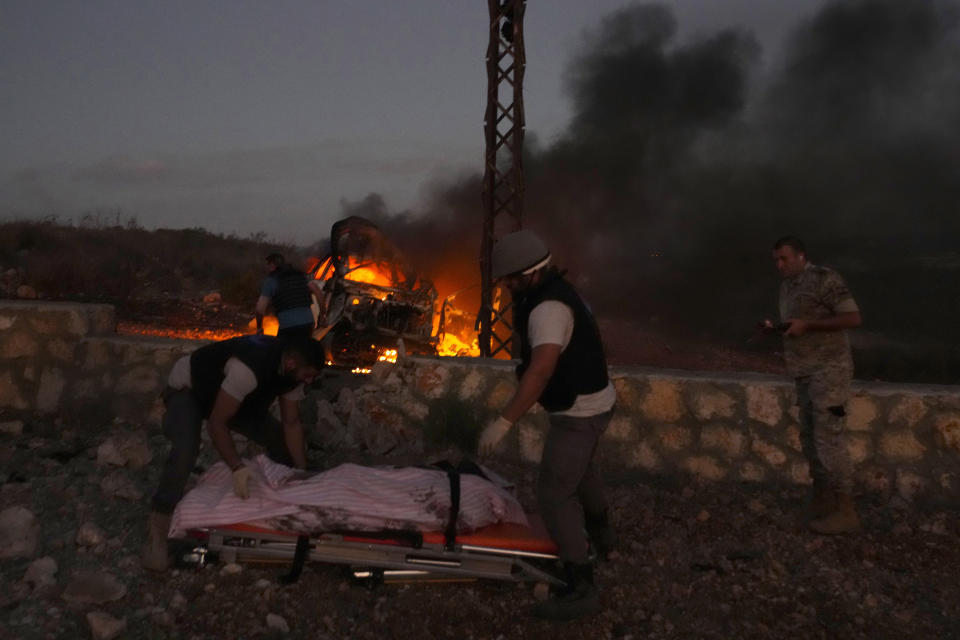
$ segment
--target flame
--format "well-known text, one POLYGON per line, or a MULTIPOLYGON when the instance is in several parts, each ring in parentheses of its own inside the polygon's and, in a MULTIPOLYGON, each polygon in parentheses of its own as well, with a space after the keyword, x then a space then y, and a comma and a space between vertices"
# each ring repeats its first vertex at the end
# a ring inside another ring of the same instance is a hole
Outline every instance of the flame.
MULTIPOLYGON (((437 346, 437 354, 441 356, 456 357, 480 357, 479 336, 475 328, 476 324, 476 313, 466 311, 455 304, 457 295, 472 288, 468 288, 448 295, 444 300, 445 327, 437 346)), ((494 310, 499 311, 502 305, 501 290, 496 287, 492 303, 494 310)), ((434 335, 438 335, 440 318, 438 313, 434 325, 434 335)), ((509 355, 502 351, 497 354, 497 358, 509 358, 509 355)))
MULTIPOLYGON (((445 321, 444 332, 440 333, 440 308, 435 311, 432 335, 436 338, 436 353, 441 356, 454 357, 478 357, 480 353, 474 306, 479 289, 474 285, 451 293, 457 282, 469 277, 463 265, 454 260, 430 277, 434 283, 443 282, 437 289, 439 296, 438 306, 442 304, 445 321), (463 309, 455 305, 457 293, 461 294, 463 309)), ((182 339, 218 341, 254 333, 256 329, 255 319, 251 319, 246 325, 234 328, 214 329, 195 327, 160 327, 129 321, 119 321, 117 330, 119 334, 152 336, 182 339)), ((391 288, 403 285, 405 274, 389 264, 362 260, 349 255, 349 269, 346 279, 356 282, 391 288)), ((315 271, 311 269, 317 262, 306 264, 318 281, 328 280, 334 273, 329 256, 318 264, 315 271)), ((272 315, 263 318, 264 335, 276 336, 278 328, 277 319, 272 315)), ((397 349, 386 349, 377 354, 377 362, 396 363, 397 349)), ((498 310, 501 306, 500 290, 494 293, 493 307, 498 310)), ((385 300, 389 293, 370 290, 367 295, 376 295, 385 300)), ((366 367, 357 367, 353 373, 363 374, 370 373, 366 367)), ((497 358, 510 357, 501 350, 497 358)), ((349 303, 359 305, 359 300, 354 298, 349 303)))
POLYGON ((346 274, 346 279, 351 281, 389 287, 394 286, 389 275, 380 270, 376 265, 369 265, 355 268, 351 264, 351 270, 346 274))
MULTIPOLYGON (((396 287, 404 281, 399 273, 395 281, 393 270, 387 265, 371 262, 364 262, 354 256, 348 256, 348 271, 344 279, 360 283, 372 284, 385 287, 396 287)), ((333 270, 330 257, 327 257, 316 270, 315 279, 326 281, 333 275, 333 270)))
MULTIPOLYGON (((276 336, 278 332, 278 321, 276 317, 272 316, 264 316, 263 321, 263 335, 276 336)), ((256 329, 256 319, 254 318, 247 324, 247 328, 251 330, 247 333, 254 333, 256 329)))
POLYGON ((437 348, 438 355, 442 356, 463 357, 478 357, 480 354, 478 335, 474 334, 470 343, 465 342, 460 336, 448 332, 444 335, 437 348))
MULTIPOLYGON (((475 316, 453 306, 454 295, 446 301, 448 317, 455 317, 459 320, 453 323, 448 322, 444 333, 440 335, 436 354, 444 356, 471 356, 476 357, 480 355, 478 337, 474 328, 475 316)), ((348 256, 349 271, 345 277, 349 280, 361 283, 366 283, 386 287, 395 287, 402 282, 403 274, 382 263, 364 262, 355 256, 348 256), (395 278, 400 279, 399 284, 395 278)), ((315 270, 315 279, 323 281, 328 280, 333 274, 332 258, 326 257, 315 270)), ((440 313, 434 313, 433 335, 438 336, 440 313)), ((379 357, 379 361, 396 362, 396 354, 394 349, 393 355, 386 357, 382 353, 379 357)), ((349 302, 355 305, 360 303, 356 297, 349 302)), ((385 299, 387 294, 383 291, 378 297, 385 299)), ((495 307, 499 309, 499 298, 495 303, 495 307)), ((377 295, 375 291, 370 294, 377 295)))

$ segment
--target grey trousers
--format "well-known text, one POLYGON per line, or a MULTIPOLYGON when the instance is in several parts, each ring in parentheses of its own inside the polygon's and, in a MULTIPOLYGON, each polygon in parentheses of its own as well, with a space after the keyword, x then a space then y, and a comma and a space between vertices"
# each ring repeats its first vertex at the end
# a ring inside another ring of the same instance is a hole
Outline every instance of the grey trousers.
POLYGON ((599 415, 585 418, 554 415, 549 417, 550 424, 540 464, 537 494, 541 514, 548 532, 558 547, 561 560, 573 563, 584 563, 588 561, 588 543, 584 528, 584 517, 600 518, 606 511, 608 506, 601 478, 594 462, 594 456, 599 438, 607 428, 613 414, 613 410, 599 415))
POLYGON ((829 371, 825 374, 807 376, 796 378, 797 403, 799 408, 800 426, 800 438, 804 454, 809 466, 810 474, 817 486, 848 494, 852 491, 853 470, 845 435, 846 412, 845 406, 849 396, 850 377, 844 372, 829 371))
MULTIPOLYGON (((157 489, 152 499, 152 510, 163 513, 172 513, 183 494, 190 475, 196 464, 200 449, 202 424, 204 419, 197 401, 189 390, 168 390, 165 396, 166 411, 162 423, 164 433, 171 443, 171 449, 162 471, 157 489)), ((292 466, 293 462, 285 442, 282 425, 273 416, 254 416, 238 414, 228 422, 228 429, 246 436, 265 447, 270 458, 279 463, 292 466)))

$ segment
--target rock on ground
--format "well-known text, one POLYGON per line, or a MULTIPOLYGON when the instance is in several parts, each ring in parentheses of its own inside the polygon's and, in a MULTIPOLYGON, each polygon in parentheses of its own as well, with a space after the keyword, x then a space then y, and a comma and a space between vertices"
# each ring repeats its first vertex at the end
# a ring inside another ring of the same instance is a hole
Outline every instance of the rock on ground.
MULTIPOLYGON (((953 507, 909 504, 877 493, 857 499, 866 531, 856 536, 828 538, 814 535, 795 525, 807 491, 801 487, 740 483, 695 483, 679 479, 607 473, 612 519, 620 538, 613 560, 596 565, 603 611, 593 618, 558 625, 536 620, 527 614, 544 587, 503 582, 387 584, 370 588, 354 581, 346 567, 309 562, 296 585, 279 583, 288 566, 247 564, 236 574, 220 573, 225 565, 217 562, 204 569, 180 567, 158 575, 139 568, 139 552, 145 536, 148 501, 124 496, 153 493, 166 445, 156 432, 148 434, 154 462, 141 468, 98 465, 91 455, 52 460, 41 455, 48 450, 93 451, 110 435, 97 434, 96 425, 52 424, 46 432, 31 422, 29 435, 0 435, 0 468, 18 470, 0 485, 0 513, 31 514, 36 529, 31 554, 0 558, 0 639, 39 640, 92 637, 95 629, 87 614, 97 613, 105 638, 117 624, 127 625, 116 637, 177 639, 282 637, 294 639, 337 638, 380 640, 535 638, 613 639, 636 638, 843 638, 870 640, 955 637, 960 624, 960 543, 960 515, 953 507), (94 551, 75 542, 83 524, 95 522, 105 539, 94 551), (102 490, 102 477, 112 478, 102 490)), ((311 452, 311 463, 329 467, 345 461, 369 464, 416 464, 435 459, 456 460, 460 452, 450 449, 407 458, 395 454, 378 459, 354 452, 311 452)), ((535 509, 536 468, 497 460, 493 470, 517 483, 521 503, 535 509)), ((216 458, 207 446, 197 464, 206 469, 216 458)))
POLYGON ((126 628, 126 619, 117 619, 102 611, 94 611, 87 614, 86 618, 88 622, 93 640, 112 640, 120 635, 126 628))
POLYGON ((33 512, 21 506, 11 506, 0 511, 0 559, 23 557, 32 557, 36 552, 38 546, 39 528, 39 523, 33 512))

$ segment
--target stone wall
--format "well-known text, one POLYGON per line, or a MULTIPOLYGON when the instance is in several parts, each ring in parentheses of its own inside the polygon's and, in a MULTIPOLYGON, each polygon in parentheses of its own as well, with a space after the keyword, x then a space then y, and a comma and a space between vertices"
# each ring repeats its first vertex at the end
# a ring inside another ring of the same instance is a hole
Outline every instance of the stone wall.
POLYGON ((30 416, 67 417, 156 422, 162 409, 158 396, 170 365, 181 354, 190 352, 198 346, 198 342, 116 336, 115 309, 109 305, 10 301, 0 301, 0 421, 22 420, 30 416))
MULTIPOLYGON (((605 462, 625 470, 714 481, 797 483, 810 482, 802 454, 792 384, 781 378, 755 374, 716 374, 615 367, 610 371, 618 393, 618 410, 601 445, 605 462)), ((156 425, 162 408, 157 398, 170 365, 180 355, 197 347, 197 342, 117 337, 113 333, 113 310, 109 306, 0 302, 0 423, 8 424, 37 415, 77 418, 87 416, 156 425)), ((336 384, 309 396, 305 408, 311 439, 327 449, 360 448, 377 455, 422 452, 432 444, 456 443, 467 449, 481 427, 506 403, 515 386, 512 364, 503 361, 410 357, 395 365, 380 364, 360 384, 336 384)), ((960 387, 858 383, 848 409, 849 446, 861 490, 911 500, 921 496, 934 501, 954 501, 960 494, 960 387)), ((546 427, 546 414, 533 410, 507 437, 504 453, 533 463, 539 459, 546 427)))
MULTIPOLYGON (((760 374, 724 374, 613 367, 610 372, 618 394, 618 408, 601 445, 605 462, 618 468, 650 474, 693 476, 706 481, 809 483, 808 467, 802 454, 793 384, 782 378, 760 374)), ((911 500, 921 495, 935 501, 955 501, 960 492, 960 387, 856 383, 848 411, 848 444, 860 490, 911 500)), ((354 394, 346 408, 375 404, 382 415, 402 416, 404 424, 429 422, 434 404, 441 402, 461 404, 461 410, 455 413, 480 427, 503 406, 515 387, 510 363, 419 358, 402 363, 354 394)), ((525 416, 507 438, 507 452, 530 462, 539 461, 546 429, 546 413, 536 410, 525 416)), ((335 402, 322 415, 350 414, 335 402)))

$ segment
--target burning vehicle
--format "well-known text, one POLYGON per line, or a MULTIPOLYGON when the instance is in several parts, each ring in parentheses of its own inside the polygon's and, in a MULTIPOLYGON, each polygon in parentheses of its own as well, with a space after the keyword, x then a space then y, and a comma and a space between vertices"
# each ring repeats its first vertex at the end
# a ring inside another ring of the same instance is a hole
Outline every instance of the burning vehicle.
MULTIPOLYGON (((313 337, 323 343, 330 364, 351 369, 356 373, 369 373, 369 368, 378 361, 396 361, 400 348, 409 354, 453 356, 479 356, 475 314, 455 305, 458 294, 466 305, 472 306, 472 300, 464 300, 477 284, 452 293, 441 300, 434 282, 416 272, 403 254, 376 225, 355 215, 336 222, 331 229, 330 252, 322 258, 310 258, 305 269, 308 277, 321 283, 323 295, 313 306, 317 327, 313 337)), ((118 328, 122 333, 206 340, 222 340, 251 333, 256 328, 255 319, 240 325, 231 324, 227 327, 154 327, 141 322, 121 322, 118 328)), ((277 335, 277 318, 268 315, 263 322, 264 334, 277 335)))
POLYGON ((438 324, 437 309, 438 293, 432 282, 416 273, 402 253, 375 224, 361 217, 352 216, 334 223, 331 230, 330 253, 316 262, 308 272, 309 277, 323 282, 324 298, 318 304, 318 327, 324 327, 314 335, 322 337, 330 362, 340 365, 366 367, 380 360, 395 360, 399 341, 407 353, 435 354, 440 341, 434 331, 438 324))

